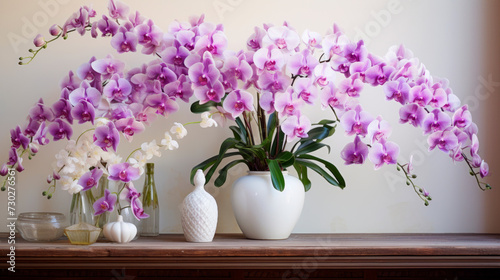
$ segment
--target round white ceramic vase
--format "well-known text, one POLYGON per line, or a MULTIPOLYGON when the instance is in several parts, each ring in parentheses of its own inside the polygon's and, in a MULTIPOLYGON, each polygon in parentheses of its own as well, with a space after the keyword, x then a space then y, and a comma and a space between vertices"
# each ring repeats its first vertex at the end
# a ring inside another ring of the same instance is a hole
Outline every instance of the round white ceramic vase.
POLYGON ((216 229, 218 217, 218 212, 216 200, 204 189, 205 179, 202 170, 198 170, 194 178, 195 187, 194 191, 187 195, 183 202, 181 211, 182 225, 184 235, 187 241, 192 242, 211 242, 214 237, 216 229))
POLYGON ((283 173, 285 181, 285 188, 283 192, 276 190, 272 185, 270 172, 250 171, 247 176, 243 176, 234 182, 232 192, 232 206, 238 225, 246 237, 250 239, 287 239, 290 235, 301 214, 304 202, 305 192, 302 182, 297 178, 290 175, 285 171, 283 173))

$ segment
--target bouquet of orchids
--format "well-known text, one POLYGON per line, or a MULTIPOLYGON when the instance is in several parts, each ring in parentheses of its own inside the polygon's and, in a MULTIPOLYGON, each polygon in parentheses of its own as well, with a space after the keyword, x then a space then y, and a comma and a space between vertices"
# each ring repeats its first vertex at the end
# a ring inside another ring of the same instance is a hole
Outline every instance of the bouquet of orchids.
MULTIPOLYGON (((228 49, 223 26, 205 22, 203 16, 191 19, 189 23, 174 21, 164 33, 152 20, 144 18, 121 2, 110 0, 107 14, 95 20, 96 12, 85 5, 69 18, 63 26, 53 25, 50 30, 53 39, 46 40, 40 35, 33 40, 36 47, 29 56, 20 58, 20 64, 27 64, 54 41, 76 31, 82 35, 111 37, 111 45, 119 53, 140 51, 151 60, 140 67, 125 71, 125 63, 111 56, 101 59, 93 58, 63 80, 60 100, 48 107, 40 100, 31 111, 26 125, 12 130, 12 144, 8 161, 2 168, 3 175, 9 167, 22 171, 23 154, 35 154, 39 145, 48 144, 47 132, 56 140, 71 138, 71 124, 75 121, 94 124, 93 137, 87 136, 69 144, 69 148, 59 154, 55 172, 49 181, 58 181, 71 192, 85 191, 95 184, 101 174, 107 174, 109 179, 124 182, 122 194, 140 214, 140 207, 134 206, 139 195, 130 183, 141 174, 144 162, 157 154, 160 146, 170 150, 179 146, 167 131, 160 145, 155 142, 145 143, 124 161, 115 154, 121 134, 130 140, 158 115, 168 116, 178 110, 178 101, 189 102, 194 95, 191 112, 202 113, 201 127, 208 127, 232 121, 236 124, 229 127, 234 136, 223 141, 218 154, 194 167, 192 174, 198 169, 208 170, 206 175, 207 183, 219 168, 215 186, 223 186, 229 169, 240 163, 246 164, 251 171, 270 171, 274 187, 281 192, 285 187, 281 171, 293 166, 307 191, 311 186, 307 170, 317 172, 330 184, 344 188, 346 183, 337 168, 329 160, 310 154, 321 149, 331 150, 323 141, 334 134, 338 125, 354 140, 343 148, 340 155, 346 164, 363 164, 368 159, 377 169, 386 164, 396 165, 426 205, 431 198, 426 190, 416 185, 411 163, 398 163, 399 146, 390 140, 391 128, 387 121, 364 110, 358 99, 365 86, 381 86, 387 99, 401 104, 399 121, 420 128, 428 138, 429 149, 437 148, 449 154, 453 160, 465 162, 482 190, 490 187, 478 178, 488 175, 488 165, 478 154, 478 130, 466 105, 462 106, 445 79, 437 79, 403 46, 393 46, 383 58, 368 52, 363 41, 353 42, 335 25, 325 36, 307 29, 301 36, 286 22, 281 26, 264 25, 262 29, 257 26, 247 42, 247 49, 236 52, 228 49), (317 105, 329 111, 330 117, 313 123, 303 110, 306 105, 317 105), (239 156, 219 169, 224 158, 239 156)), ((96 207, 96 212, 115 204, 116 195, 107 193, 96 207)), ((186 133, 184 126, 178 123, 170 130, 181 139, 186 133)))

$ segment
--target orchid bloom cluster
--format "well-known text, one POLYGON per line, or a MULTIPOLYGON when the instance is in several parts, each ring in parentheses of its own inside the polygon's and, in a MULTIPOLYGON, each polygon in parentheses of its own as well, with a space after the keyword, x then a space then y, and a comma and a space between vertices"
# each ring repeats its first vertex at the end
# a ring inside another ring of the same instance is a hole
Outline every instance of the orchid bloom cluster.
MULTIPOLYGON (((109 0, 109 13, 98 18, 94 10, 86 6, 71 16, 62 27, 55 25, 50 28, 51 40, 45 40, 40 34, 33 42, 38 49, 30 50, 31 56, 20 58, 20 64, 27 64, 50 43, 75 31, 82 35, 89 31, 92 37, 111 37, 111 46, 119 53, 140 51, 152 60, 140 67, 125 71, 125 63, 111 56, 101 59, 93 58, 62 80, 60 100, 48 107, 41 99, 30 112, 27 124, 11 131, 12 143, 8 161, 2 168, 2 176, 9 166, 22 171, 22 154, 36 154, 38 146, 47 144, 49 134, 56 140, 72 137, 71 123, 94 123, 97 118, 107 118, 109 122, 96 128, 92 138, 85 142, 102 148, 95 156, 111 163, 107 170, 109 178, 128 182, 134 179, 140 167, 130 162, 121 163, 107 153, 117 150, 120 134, 130 140, 158 115, 167 116, 179 110, 178 101, 189 102, 194 95, 193 111, 203 112, 200 126, 207 127, 217 125, 212 116, 221 124, 234 119, 240 126, 251 144, 256 145, 250 122, 256 119, 263 147, 272 129, 267 122, 275 119, 277 143, 284 143, 279 149, 286 146, 287 141, 309 139, 314 125, 303 110, 308 105, 318 105, 333 112, 332 121, 318 123, 326 125, 337 122, 353 140, 343 148, 340 155, 346 164, 363 164, 368 159, 377 169, 387 164, 397 165, 420 197, 427 204, 430 199, 428 192, 414 184, 411 161, 405 164, 398 163, 399 146, 388 139, 392 131, 389 122, 364 110, 358 99, 363 89, 369 85, 382 87, 387 100, 393 100, 401 104, 399 121, 420 128, 428 138, 429 150, 437 148, 449 154, 454 161, 466 161, 480 188, 490 186, 479 181, 479 177, 488 176, 488 165, 478 154, 478 130, 466 105, 460 106, 460 101, 452 91, 447 80, 433 77, 411 52, 402 46, 393 46, 383 58, 368 52, 363 41, 353 42, 336 26, 324 36, 316 32, 305 30, 301 35, 286 22, 281 26, 266 25, 257 27, 246 43, 248 49, 235 52, 227 49, 227 41, 223 26, 205 22, 203 16, 191 19, 189 23, 174 21, 165 33, 150 19, 145 18, 119 1, 109 0), (281 131, 287 139, 279 138, 281 131)), ((95 180, 98 174, 82 173, 85 168, 96 165, 92 156, 78 174, 72 173, 73 185, 78 176, 95 180)), ((280 157, 266 152, 255 154, 292 165, 289 153, 280 157)), ((271 164, 263 160, 254 165, 247 163, 250 168, 269 170, 271 164)), ((308 167, 316 167, 307 161, 312 158, 296 153, 297 161, 308 167)), ((170 135, 166 135, 164 147, 175 148, 170 135)), ((78 191, 78 187, 66 184, 68 190, 78 191)), ((141 163, 141 155, 130 159, 141 163)), ((328 161, 319 159, 331 170, 328 161)), ((310 140, 319 143, 324 137, 310 140)), ((183 130, 180 125, 172 131, 183 130)), ((158 147, 151 143, 151 151, 158 147)), ((62 176, 54 173, 54 180, 62 176)), ((325 173, 313 168, 324 177, 325 173)))

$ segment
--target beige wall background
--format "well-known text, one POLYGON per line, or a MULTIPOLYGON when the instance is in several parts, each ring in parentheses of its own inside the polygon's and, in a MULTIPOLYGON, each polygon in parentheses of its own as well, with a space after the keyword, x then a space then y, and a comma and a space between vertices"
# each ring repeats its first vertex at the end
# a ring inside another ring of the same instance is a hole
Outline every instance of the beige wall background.
MULTIPOLYGON (((127 1, 132 10, 138 10, 165 30, 174 18, 184 22, 192 15, 205 14, 207 21, 224 24, 230 48, 237 50, 245 47, 246 38, 253 32, 253 27, 265 23, 281 24, 285 19, 301 33, 307 28, 324 34, 336 22, 352 38, 364 38, 371 53, 383 56, 390 46, 402 43, 419 57, 433 75, 448 78, 456 95, 469 104, 475 120, 480 128, 481 154, 489 163, 492 176, 486 179, 495 189, 485 192, 479 191, 464 162, 455 164, 441 151, 426 152, 426 139, 419 130, 398 123, 398 106, 386 101, 381 88, 366 87, 361 102, 374 116, 381 114, 394 128, 392 139, 401 146, 401 159, 408 159, 410 154, 415 154, 415 171, 419 176, 417 183, 428 190, 433 197, 432 205, 425 207, 392 166, 375 171, 370 163, 363 166, 344 166, 338 154, 349 140, 340 130, 328 143, 333 147, 330 155, 321 154, 340 168, 349 186, 344 190, 333 188, 316 176, 312 177, 313 187, 307 194, 303 213, 294 231, 303 233, 374 232, 500 232, 500 211, 499 138, 500 72, 499 1, 474 1, 461 0, 419 1, 400 0, 354 1, 260 1, 241 0, 177 1, 127 1)), ((48 28, 54 23, 63 24, 69 15, 85 4, 92 4, 99 14, 106 13, 106 1, 88 0, 68 0, 12 1, 0 0, 0 7, 0 114, 0 162, 6 161, 10 141, 9 129, 23 123, 30 107, 41 97, 49 104, 59 97, 59 81, 70 70, 75 70, 92 56, 101 58, 110 53, 126 61, 129 68, 137 66, 150 59, 140 54, 115 55, 108 38, 92 39, 89 35, 82 37, 72 34, 69 40, 53 43, 28 66, 17 66, 18 57, 26 54, 36 33, 48 34, 48 28)), ((179 142, 180 148, 156 159, 156 183, 160 197, 161 217, 160 231, 164 233, 181 232, 179 205, 192 188, 188 181, 191 166, 218 152, 219 143, 228 135, 229 130, 221 128, 203 129, 190 125, 188 136, 179 142)), ((26 171, 17 175, 16 212, 37 211, 53 211, 68 213, 71 196, 60 189, 50 201, 40 193, 47 188, 45 178, 50 172, 55 153, 65 146, 63 142, 51 142, 32 160, 25 163, 26 171)), ((218 232, 239 232, 230 204, 231 182, 247 171, 243 166, 233 171, 226 185, 218 189, 210 184, 206 187, 215 197, 219 206, 218 232)), ((120 146, 120 152, 123 156, 146 140, 160 139, 173 122, 187 122, 199 118, 188 113, 188 107, 184 105, 179 113, 158 121, 130 145, 120 146)), ((7 193, 0 193, 0 224, 7 219, 7 193)), ((312 118, 322 119, 329 113, 311 109, 312 118)), ((142 177, 135 185, 142 186, 142 177)))

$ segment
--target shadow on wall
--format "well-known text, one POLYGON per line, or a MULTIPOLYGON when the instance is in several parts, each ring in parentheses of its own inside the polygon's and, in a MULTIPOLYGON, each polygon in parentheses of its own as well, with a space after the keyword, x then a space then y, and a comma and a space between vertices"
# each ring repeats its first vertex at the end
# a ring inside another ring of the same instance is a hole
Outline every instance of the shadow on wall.
POLYGON ((481 117, 483 121, 482 131, 479 132, 479 136, 484 146, 479 148, 482 150, 483 156, 488 162, 491 176, 487 178, 493 190, 487 191, 486 195, 484 208, 485 222, 486 227, 483 232, 500 232, 500 218, 497 213, 500 213, 500 148, 499 144, 500 132, 498 120, 500 120, 500 109, 496 106, 500 106, 500 38, 499 34, 500 24, 500 17, 497 15, 500 10, 500 1, 484 1, 484 12, 483 45, 482 61, 484 68, 482 75, 484 79, 481 87, 476 88, 475 94, 484 105, 484 109, 481 113, 481 117))

